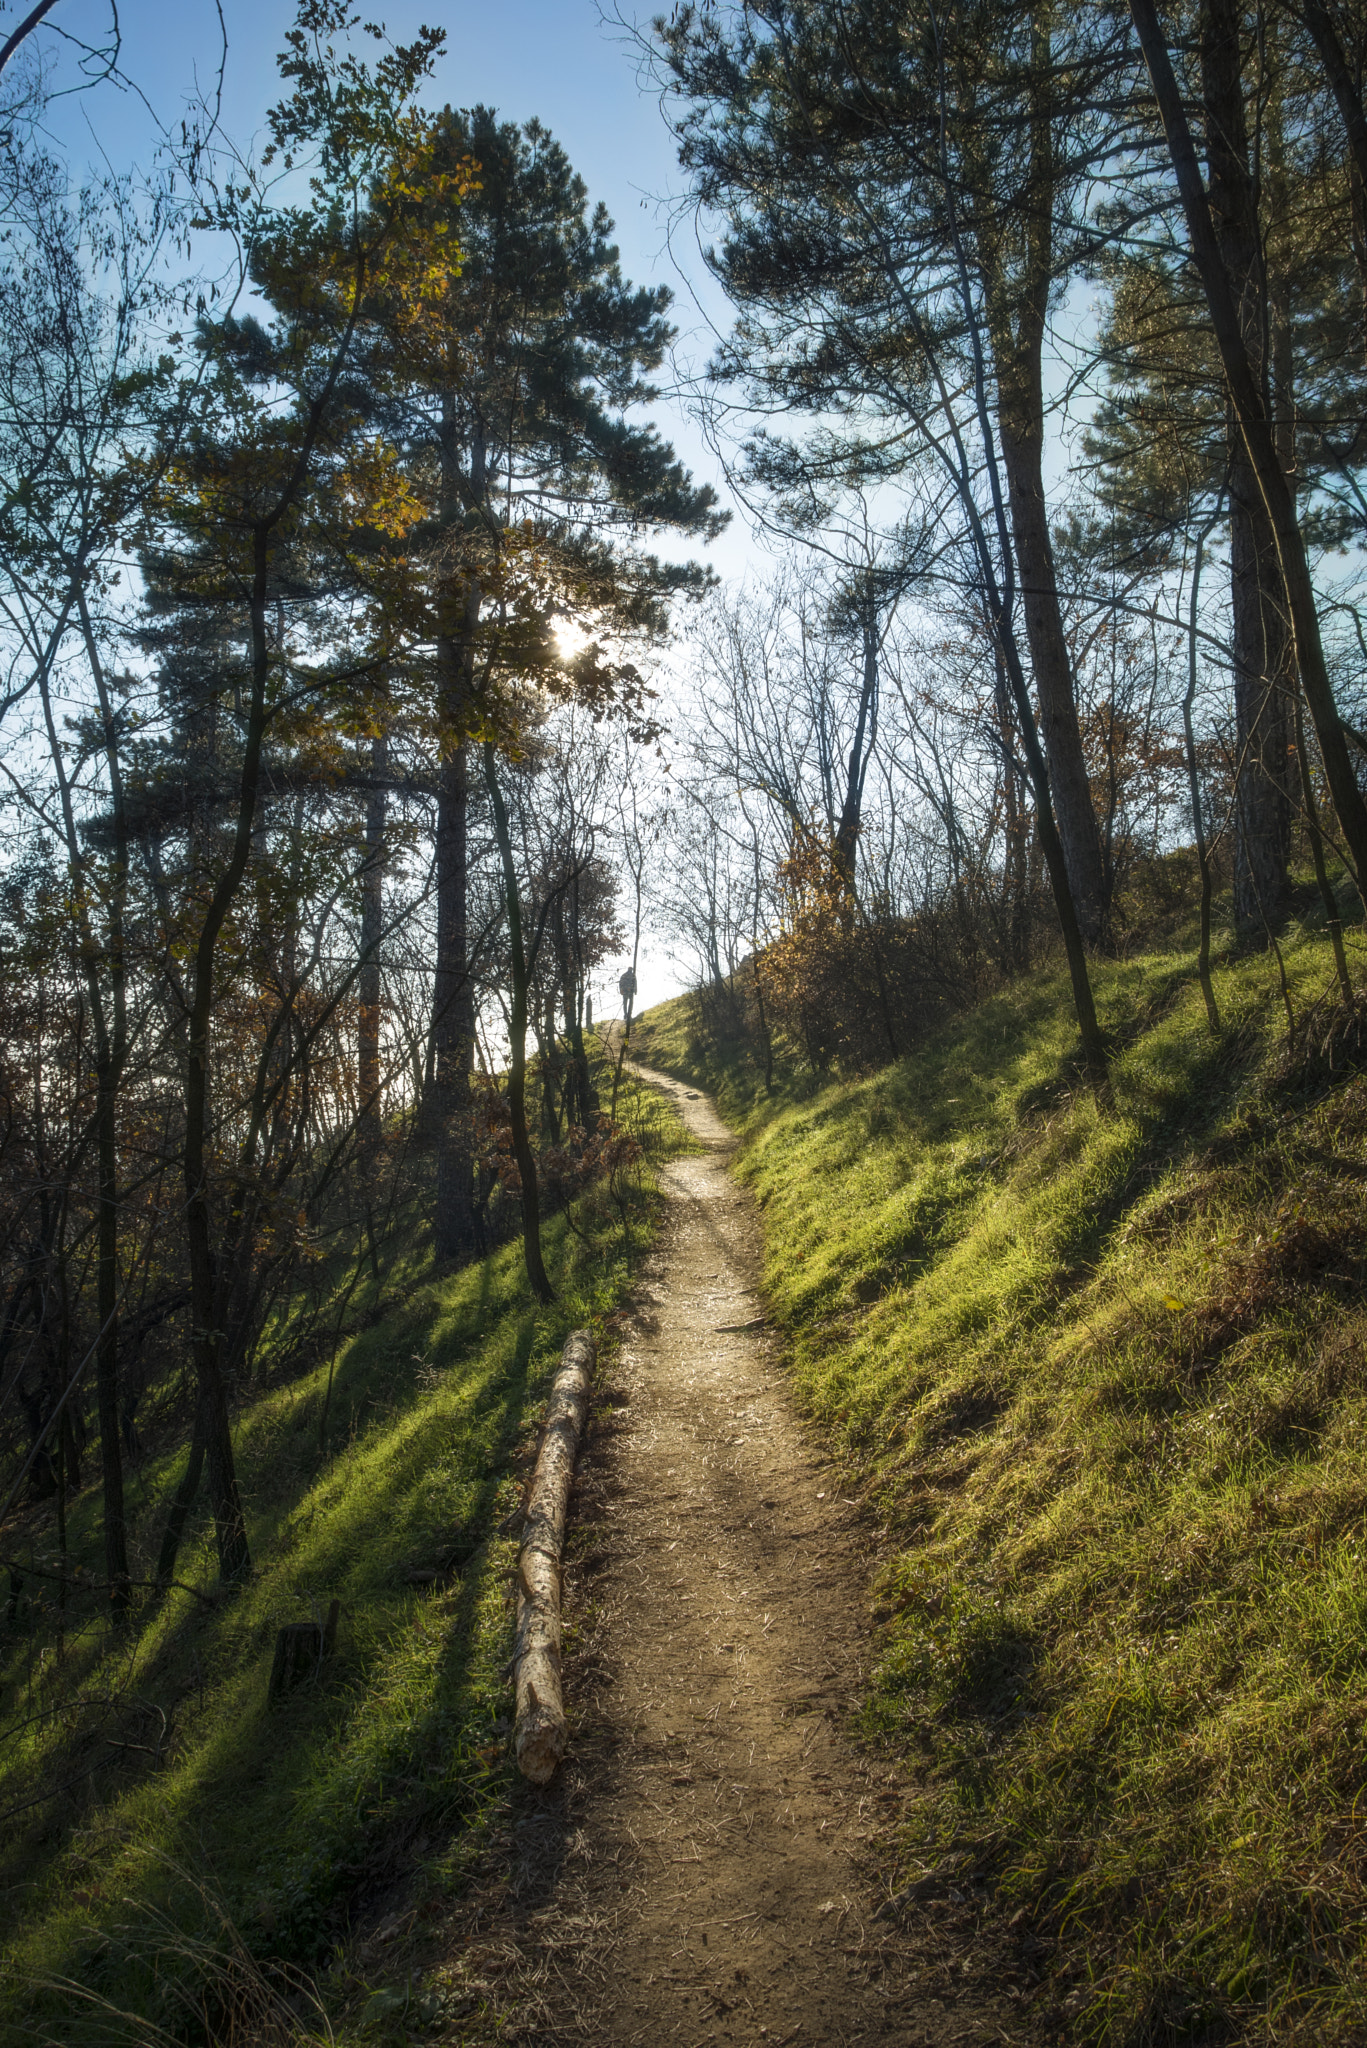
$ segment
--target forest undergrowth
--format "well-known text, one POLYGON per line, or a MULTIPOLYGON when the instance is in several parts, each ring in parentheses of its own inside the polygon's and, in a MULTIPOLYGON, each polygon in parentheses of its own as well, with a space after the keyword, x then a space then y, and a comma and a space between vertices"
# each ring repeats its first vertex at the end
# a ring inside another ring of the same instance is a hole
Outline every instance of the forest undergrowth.
MULTIPOLYGON (((518 1240, 459 1272, 439 1274, 416 1219, 394 1262, 356 1285, 349 1270, 336 1275, 349 1333, 299 1366, 285 1325, 268 1338, 234 1421, 256 1571, 245 1588, 226 1593, 217 1581, 212 1522, 204 1509, 182 1542, 177 1587, 161 1595, 143 1585, 128 1624, 113 1630, 82 1586, 99 1582, 98 1489, 71 1501, 62 1580, 48 1534, 34 1546, 12 1528, 10 1598, 0 1628, 5 1743, 0 1746, 0 1918, 4 1950, 0 2034, 4 2043, 303 2042, 421 2022, 407 1989, 366 1981, 354 1942, 401 1895, 412 1926, 463 1889, 511 1789, 511 1528, 547 1385, 570 1327, 604 1327, 627 1290, 658 1213, 651 1167, 686 1142, 662 1100, 627 1083, 619 1115, 644 1149, 637 1171, 592 1189, 545 1227, 545 1258, 558 1298, 549 1309, 532 1301, 518 1240), (335 1650, 311 1679, 272 1704, 267 1697, 277 1630, 288 1622, 323 1621, 333 1599, 341 1604, 335 1650)), ((179 1476, 180 1437, 168 1427, 166 1455, 153 1446, 138 1467, 129 1505, 136 1578, 150 1581, 165 1503, 179 1476)))
MULTIPOLYGON (((1114 1106, 1103 1113, 1077 1075, 1062 971, 1027 975, 868 1078, 826 1078, 780 1056, 770 1095, 745 1044, 709 1037, 689 996, 647 1013, 634 1042, 642 1059, 714 1092, 744 1139, 740 1169, 763 1209, 767 1297, 789 1347, 794 1388, 888 1540, 874 1582, 877 1663, 865 1710, 868 1736, 899 1748, 919 1785, 892 1882, 903 1910, 974 1892, 1011 1931, 1011 1994, 1049 2035, 1104 2043, 1360 2041, 1367 2036, 1367 1365, 1367 1086, 1360 1017, 1339 1005, 1329 943, 1310 931, 1283 945, 1285 996, 1274 956, 1227 959, 1214 975, 1223 1029, 1208 1029, 1188 932, 1095 971, 1101 1017, 1113 1047, 1114 1106)), ((1356 980, 1367 968, 1361 931, 1348 934, 1356 980)))

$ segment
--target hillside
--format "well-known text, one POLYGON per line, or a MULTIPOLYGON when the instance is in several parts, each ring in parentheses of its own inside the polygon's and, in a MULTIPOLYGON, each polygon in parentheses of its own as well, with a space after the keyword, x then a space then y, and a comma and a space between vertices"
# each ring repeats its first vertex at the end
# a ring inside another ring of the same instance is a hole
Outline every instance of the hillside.
POLYGON ((898 1853, 906 1901, 962 1887, 1010 1922, 1021 2010, 1086 2041, 1361 2040, 1367 2027, 1363 1796, 1367 1786, 1367 1473, 1361 1449, 1367 1422, 1367 1078, 1352 1066, 1356 1023, 1336 1013, 1329 947, 1309 936, 1286 952, 1288 1022, 1274 960, 1257 956, 1216 972, 1224 1029, 1211 1037, 1186 943, 1098 970, 1098 1002, 1116 1050, 1114 1111, 1103 1116, 1073 1078, 1066 988, 1048 971, 1021 980, 884 1072, 844 1081, 780 1066, 769 1097, 744 1045, 710 1042, 688 997, 648 1012, 633 1040, 640 1058, 715 1093, 745 1139, 742 1170, 764 1210, 767 1298, 786 1338, 795 1388, 887 1542, 876 1580, 878 1657, 867 1727, 907 1756, 921 1789, 898 1853))
MULTIPOLYGON (((644 1145, 647 1165, 549 1222, 545 1252, 559 1300, 548 1310, 531 1301, 518 1241, 454 1275, 435 1271, 420 1215, 400 1219, 397 1257, 354 1289, 335 1275, 335 1338, 301 1355, 288 1327, 272 1332, 254 1380, 241 1391, 234 1426, 256 1570, 240 1593, 221 1592, 203 1503, 181 1550, 178 1587, 161 1596, 143 1586, 129 1626, 111 1633, 101 1613, 98 1487, 71 1502, 66 1563, 53 1554, 49 1509, 9 1533, 10 1599, 1 1637, 0 2038, 7 2042, 311 2041, 373 2030, 388 1997, 401 2020, 407 1999, 358 1962, 357 1942, 400 1907, 416 1943, 464 1888, 505 1814, 512 1777, 507 1672, 514 1612, 508 1589, 517 1541, 506 1525, 535 1436, 545 1387, 569 1327, 605 1324, 628 1288, 657 1211, 650 1167, 684 1141, 660 1099, 628 1088, 622 1114, 644 1145), (336 1651, 314 1679, 272 1706, 267 1689, 279 1626, 323 1617, 334 1598, 341 1608, 336 1651)), ((131 1536, 138 1578, 150 1580, 166 1502, 179 1474, 181 1435, 169 1425, 137 1469, 131 1536)))

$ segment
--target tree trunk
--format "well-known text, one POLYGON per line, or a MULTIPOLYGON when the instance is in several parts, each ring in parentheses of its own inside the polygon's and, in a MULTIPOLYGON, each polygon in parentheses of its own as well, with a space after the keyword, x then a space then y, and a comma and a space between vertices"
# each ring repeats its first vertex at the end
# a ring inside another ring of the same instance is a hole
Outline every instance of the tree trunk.
POLYGON ((1210 969, 1211 918, 1213 879, 1205 828, 1198 760, 1192 715, 1198 678, 1197 641, 1201 573, 1205 545, 1219 508, 1210 523, 1197 539, 1193 569, 1189 614, 1188 657, 1188 678, 1182 709, 1189 791, 1201 887, 1198 974, 1211 1033, 1219 1035, 1221 1025, 1210 969))
MULTIPOLYGON (((1283 923, 1288 907, 1291 814, 1286 693, 1292 665, 1290 635, 1276 542, 1255 469, 1235 416, 1230 421, 1231 584, 1237 773, 1234 896, 1235 926, 1242 941, 1263 943, 1283 923)), ((1265 395, 1267 387, 1264 335, 1265 300, 1262 256, 1244 113, 1240 10, 1228 0, 1202 0, 1200 45, 1210 204, 1219 250, 1235 296, 1250 369, 1265 395)))
POLYGON ((1235 423, 1230 468, 1230 546, 1236 761, 1234 872, 1234 914, 1236 930, 1242 942, 1263 944, 1283 923, 1288 911, 1291 806, 1287 787, 1288 749, 1286 679, 1291 653, 1277 551, 1256 478, 1235 423))
POLYGON ((158 1585, 166 1586, 174 1575, 179 1548, 188 1516, 201 1482, 205 1456, 206 1434, 203 1404, 197 1402, 186 1468, 172 1502, 159 1554, 156 1575, 158 1585))
MULTIPOLYGON (((1288 713, 1305 825, 1343 1000, 1351 1005, 1353 996, 1338 903, 1328 868, 1293 649, 1289 628, 1283 632, 1286 670, 1282 697, 1288 713)), ((1297 411, 1291 293, 1284 251, 1269 237, 1267 295, 1273 405, 1273 429, 1278 454, 1294 498, 1297 487, 1297 411)), ((1268 109, 1268 191, 1270 216, 1279 222, 1292 216, 1285 132, 1279 105, 1268 109)), ((1349 162, 1356 183, 1356 160, 1349 162)), ((1359 213, 1354 195, 1354 220, 1359 213)))
POLYGON ((858 841, 862 827, 862 800, 868 765, 877 731, 879 664, 880 652, 875 601, 871 593, 865 600, 862 633, 863 672, 859 707, 847 763, 844 792, 834 840, 834 862, 839 880, 849 898, 855 897, 858 841))
POLYGON ((541 1079, 540 1099, 542 1136, 546 1146, 558 1146, 561 1141, 561 1115, 563 1110, 567 1130, 574 1123, 574 1079, 572 1067, 560 1057, 557 1027, 557 1004, 553 994, 548 1000, 544 1019, 534 1009, 529 1011, 529 1020, 536 1042, 541 1079))
POLYGON ((1222 260, 1179 88, 1153 0, 1130 0, 1130 10, 1152 83, 1187 222, 1193 260, 1200 275, 1232 402, 1276 539, 1301 682, 1314 724, 1322 762, 1358 893, 1367 883, 1367 807, 1348 749, 1329 676, 1312 580, 1292 493, 1276 447, 1265 404, 1244 343, 1238 305, 1222 260))
POLYGON ((119 1074, 111 1059, 101 1060, 97 1100, 99 1198, 98 1202, 97 1309, 100 1331, 96 1360, 97 1409, 100 1429, 105 1563, 111 1609, 119 1619, 131 1604, 119 1419, 118 1225, 119 1209, 116 1114, 119 1074))
POLYGON ((1005 921, 1003 963, 1009 971, 1027 972, 1030 964, 1030 816, 1025 783, 1018 770, 1015 757, 1015 727, 1011 712, 1006 669, 1000 644, 994 641, 995 703, 1002 759, 1005 921))
POLYGON ((564 894, 556 893, 550 915, 551 934, 558 974, 559 1004, 554 983, 547 1002, 542 1069, 543 1128, 551 1135, 551 1143, 560 1144, 559 1119, 551 1102, 558 1085, 567 1135, 577 1124, 587 1124, 581 1072, 575 1059, 573 1031, 577 1004, 576 977, 566 920, 564 894), (561 1056, 557 1009, 562 1009, 567 1055, 561 1056))
POLYGON ((432 1113, 436 1142, 436 1203, 433 1241, 439 1260, 457 1263, 475 1256, 477 1244, 474 1208, 471 1074, 474 1026, 467 946, 468 757, 465 744, 455 745, 441 765, 437 829, 437 939, 434 996, 434 1055, 432 1113))
POLYGON ((383 884, 387 814, 387 745, 383 733, 372 742, 371 759, 372 785, 367 797, 365 821, 365 859, 362 881, 360 944, 361 964, 358 980, 358 1090, 362 1162, 372 1161, 381 1135, 380 1028, 382 991, 380 951, 383 928, 383 884))
POLYGON ((1086 945, 1106 944, 1109 937, 1109 883, 1091 793, 1079 720, 1074 673, 1062 617, 1043 480, 1044 414, 1042 380, 1042 349, 1053 270, 1052 225, 1057 200, 1053 142, 1052 59, 1047 30, 1036 21, 1032 29, 1033 70, 1028 171, 1016 203, 1022 214, 1018 275, 1009 275, 1005 248, 987 247, 984 267, 985 303, 998 377, 998 428, 1007 483, 1012 533, 1054 817, 1079 931, 1086 945))
MULTIPOLYGON (((124 919, 128 874, 127 822, 116 730, 102 659, 83 588, 76 592, 83 637, 100 704, 114 835, 114 865, 109 892, 104 966, 109 980, 109 1017, 100 985, 100 953, 91 924, 83 876, 78 880, 80 936, 96 1050, 97 1084, 96 1132, 98 1165, 96 1390, 101 1444, 105 1562, 111 1609, 117 1622, 126 1612, 131 1600, 119 1420, 119 1344, 117 1104, 127 1053, 127 1027, 124 919)), ((74 868, 79 876, 79 847, 65 774, 60 779, 65 823, 74 868)), ((45 683, 42 695, 52 734, 50 709, 45 683)))
POLYGON ((265 697, 269 660, 265 611, 270 552, 270 528, 262 523, 253 533, 253 580, 249 604, 252 657, 252 683, 233 849, 205 912, 193 960, 185 1096, 186 1119, 184 1161, 187 1242, 191 1292, 192 1339, 211 1503, 214 1517, 221 1579, 230 1584, 244 1579, 252 1569, 244 1513, 236 1479, 219 1317, 221 1308, 209 1191, 210 1028, 213 1015, 217 940, 247 868, 255 821, 266 714, 265 697))
POLYGON ((504 877, 512 972, 512 995, 509 1024, 510 1054, 508 1097, 514 1155, 519 1169, 523 1218, 524 1255, 529 1281, 536 1299, 545 1305, 556 1297, 544 1267, 540 1237, 539 1193, 535 1158, 527 1131, 525 1090, 529 971, 522 926, 520 901, 507 812, 498 783, 493 745, 486 741, 483 751, 484 767, 504 877))
POLYGON ((1011 509, 1012 531, 1050 788, 1066 871, 1083 940, 1091 946, 1106 943, 1109 924, 1109 891, 1082 741, 1071 660, 1062 618, 1042 475, 1043 423, 1040 344, 1043 322, 1033 311, 1021 315, 1022 334, 1015 345, 1013 375, 1001 383, 999 429, 1011 509))
POLYGON ((578 1098, 579 1120, 586 1132, 590 1132, 599 1115, 599 1103, 593 1081, 584 1038, 583 1008, 585 997, 585 983, 579 890, 580 878, 577 872, 571 885, 569 972, 565 982, 565 1000, 566 1022, 578 1098))
POLYGON ((1352 242, 1359 279, 1364 333, 1367 337, 1367 122, 1359 89, 1333 21, 1319 0, 1301 0, 1300 12, 1313 39, 1342 118, 1349 147, 1348 174, 1352 242))
MULTIPOLYGON (((438 700, 441 746, 436 847, 437 938, 434 990, 431 1118, 436 1140, 436 1200, 432 1240, 439 1261, 457 1264, 478 1255, 479 1233, 475 1202, 471 1079, 475 1019, 468 947, 468 766, 466 734, 474 692, 475 643, 481 616, 482 589, 473 572, 465 583, 457 631, 440 633, 437 640, 438 700)), ((461 498, 454 401, 445 398, 440 446, 443 525, 453 528, 460 514, 461 498)), ((482 499, 484 479, 481 451, 471 454, 470 496, 476 503, 482 499)))
POLYGON ((752 971, 766 1095, 771 1095, 773 1086, 773 1054, 772 1037, 765 1008, 760 960, 759 941, 757 931, 753 939, 752 961, 752 971))

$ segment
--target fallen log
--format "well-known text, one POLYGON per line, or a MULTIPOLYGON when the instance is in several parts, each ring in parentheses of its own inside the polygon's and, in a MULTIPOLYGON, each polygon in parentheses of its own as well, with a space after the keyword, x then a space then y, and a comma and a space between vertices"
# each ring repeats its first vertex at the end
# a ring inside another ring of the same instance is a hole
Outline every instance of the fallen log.
POLYGON ((569 1492, 589 1405, 596 1349, 588 1330, 577 1330, 567 1339, 552 1390, 528 1501, 518 1563, 518 1621, 513 1663, 516 1690, 515 1755, 522 1774, 537 1784, 547 1783, 566 1750, 567 1730, 561 1683, 561 1566, 569 1492))

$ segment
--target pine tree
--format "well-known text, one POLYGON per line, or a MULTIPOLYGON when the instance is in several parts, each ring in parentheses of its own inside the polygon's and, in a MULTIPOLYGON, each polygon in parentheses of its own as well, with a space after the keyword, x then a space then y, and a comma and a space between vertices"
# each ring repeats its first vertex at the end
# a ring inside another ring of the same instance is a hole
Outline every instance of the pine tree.
MULTIPOLYGON (((1108 924, 1107 879, 1089 785, 1043 485, 1043 344, 1050 302, 1088 244, 1073 201, 1099 141, 1085 110, 1115 58, 1104 22, 1079 15, 1064 33, 1045 8, 983 0, 923 14, 871 0, 775 0, 728 31, 709 9, 679 8, 659 33, 683 112, 677 118, 682 157, 704 207, 727 222, 713 265, 742 317, 715 367, 767 414, 805 409, 821 420, 808 439, 808 490, 826 496, 839 475, 876 485, 909 472, 933 479, 940 433, 937 378, 970 389, 984 379, 996 446, 983 452, 982 497, 1001 492, 1015 559, 1003 572, 1019 589, 1054 807, 1077 919, 1088 941, 1103 939, 1108 924)), ((789 453, 787 471, 767 438, 754 445, 751 473, 795 492, 800 456, 789 453)))
POLYGON ((466 923, 471 737, 512 734, 511 691, 529 684, 638 712, 643 704, 637 672, 604 644, 662 631, 670 596, 706 586, 701 570, 641 553, 638 535, 664 531, 711 539, 724 522, 711 487, 697 487, 655 427, 625 418, 657 395, 649 380, 670 344, 667 288, 635 289, 623 280, 605 208, 590 209, 587 190, 563 151, 537 121, 520 128, 481 107, 441 115, 443 159, 449 169, 472 162, 478 182, 460 212, 461 271, 391 373, 406 413, 408 441, 427 480, 435 609, 436 711, 441 753, 437 835, 436 1061, 427 1112, 437 1149, 435 1240, 440 1257, 459 1260, 478 1250, 469 1124, 474 985, 466 923), (554 627, 567 615, 582 619, 594 636, 577 657, 566 656, 554 627))

